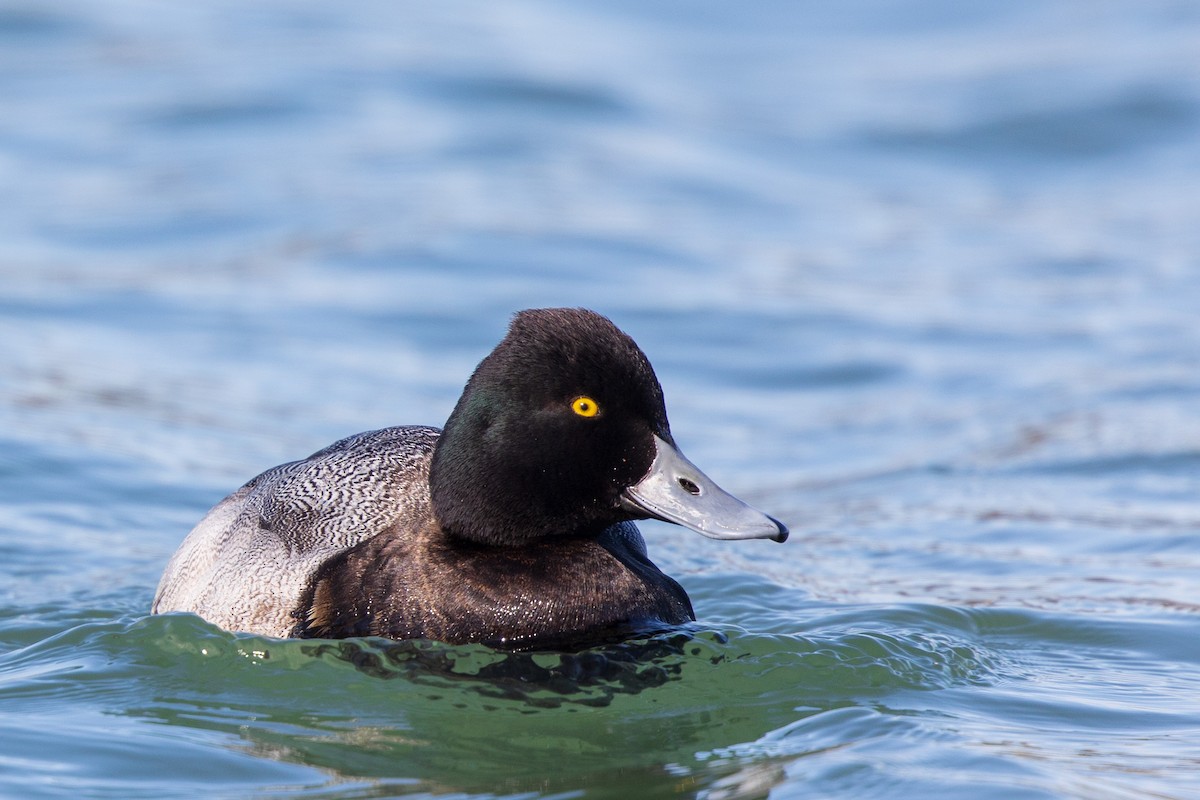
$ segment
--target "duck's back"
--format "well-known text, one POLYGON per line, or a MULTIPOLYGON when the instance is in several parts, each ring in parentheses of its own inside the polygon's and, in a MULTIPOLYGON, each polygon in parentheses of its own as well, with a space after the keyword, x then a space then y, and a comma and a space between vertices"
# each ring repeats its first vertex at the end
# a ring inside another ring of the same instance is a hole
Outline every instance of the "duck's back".
POLYGON ((431 517, 428 475, 430 459, 439 431, 432 427, 401 426, 360 434, 341 440, 303 460, 281 465, 259 475, 213 508, 189 534, 169 563, 158 586, 152 612, 190 611, 225 629, 286 637, 297 621, 291 616, 316 569, 329 558, 388 529, 416 528, 431 517))

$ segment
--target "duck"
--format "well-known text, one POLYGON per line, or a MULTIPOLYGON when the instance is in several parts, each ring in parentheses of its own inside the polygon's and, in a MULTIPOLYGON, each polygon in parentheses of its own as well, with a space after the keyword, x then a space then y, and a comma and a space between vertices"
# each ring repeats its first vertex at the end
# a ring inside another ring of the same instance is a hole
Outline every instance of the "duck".
POLYGON ((473 372, 443 428, 407 424, 349 436, 307 457, 266 470, 223 499, 197 523, 165 566, 150 613, 190 612, 225 630, 279 638, 344 638, 365 636, 482 644, 509 649, 578 647, 696 620, 686 590, 652 562, 636 521, 656 518, 720 540, 787 540, 787 526, 724 490, 684 456, 672 437, 660 381, 638 344, 605 316, 584 308, 522 310, 513 317, 506 335, 473 372))

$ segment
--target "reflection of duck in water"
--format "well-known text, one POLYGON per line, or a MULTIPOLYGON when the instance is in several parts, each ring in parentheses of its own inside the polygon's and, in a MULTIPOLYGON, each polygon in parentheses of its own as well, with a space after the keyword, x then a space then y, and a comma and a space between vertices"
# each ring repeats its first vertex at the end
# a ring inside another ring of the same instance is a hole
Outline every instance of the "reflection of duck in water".
POLYGON ((586 310, 551 309, 520 312, 503 340, 475 371, 442 432, 430 427, 395 427, 348 437, 304 460, 281 465, 258 476, 214 507, 187 537, 163 573, 152 612, 190 611, 223 628, 267 635, 335 638, 365 635, 521 646, 588 642, 642 624, 676 624, 695 618, 686 592, 651 562, 633 519, 660 518, 720 539, 787 538, 785 526, 727 494, 681 455, 673 443, 659 383, 646 357, 632 340, 605 318, 586 310))

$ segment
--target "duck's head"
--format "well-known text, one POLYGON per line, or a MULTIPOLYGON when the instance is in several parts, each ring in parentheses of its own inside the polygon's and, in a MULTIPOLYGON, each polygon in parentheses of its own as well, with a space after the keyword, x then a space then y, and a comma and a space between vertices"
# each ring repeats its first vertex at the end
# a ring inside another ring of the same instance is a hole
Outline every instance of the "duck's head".
POLYGON ((662 391, 653 369, 636 343, 606 318, 583 309, 539 309, 517 313, 505 338, 478 366, 451 415, 434 452, 430 480, 435 513, 444 530, 453 536, 491 545, 521 545, 547 536, 594 535, 612 524, 633 519, 655 518, 682 525, 714 539, 787 538, 786 526, 725 492, 678 451, 669 428, 662 391))

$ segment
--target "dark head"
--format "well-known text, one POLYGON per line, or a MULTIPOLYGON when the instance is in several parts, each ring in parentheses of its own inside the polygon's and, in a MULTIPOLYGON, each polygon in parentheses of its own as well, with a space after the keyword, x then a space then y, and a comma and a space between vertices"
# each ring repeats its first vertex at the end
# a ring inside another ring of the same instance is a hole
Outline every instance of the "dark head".
POLYGON ((679 454, 670 433, 661 388, 647 359, 635 342, 604 317, 584 309, 540 309, 517 313, 506 337, 476 369, 446 425, 434 452, 430 479, 435 513, 443 528, 452 535, 485 544, 518 545, 551 535, 593 536, 614 523, 651 516, 676 522, 718 538, 787 538, 785 527, 728 495, 679 454))

